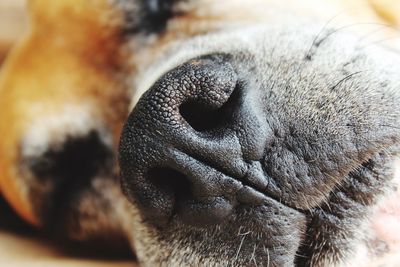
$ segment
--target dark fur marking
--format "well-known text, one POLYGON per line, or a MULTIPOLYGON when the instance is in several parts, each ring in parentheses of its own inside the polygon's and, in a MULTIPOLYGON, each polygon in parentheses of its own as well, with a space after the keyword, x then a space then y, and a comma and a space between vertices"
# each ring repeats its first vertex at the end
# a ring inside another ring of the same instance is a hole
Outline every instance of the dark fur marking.
POLYGON ((30 185, 30 193, 33 207, 37 210, 37 214, 48 224, 56 217, 63 212, 62 205, 67 205, 73 194, 79 194, 80 190, 88 185, 92 179, 103 172, 112 169, 110 165, 113 161, 113 154, 110 148, 102 142, 97 132, 93 131, 87 135, 80 137, 71 137, 67 139, 61 148, 51 149, 39 156, 32 158, 25 158, 23 164, 30 172, 34 178, 28 182, 30 185), (45 196, 45 200, 41 198, 37 196, 45 196), (42 193, 44 189, 46 194, 42 193))
POLYGON ((132 34, 143 33, 145 34, 158 33, 164 30, 167 24, 167 21, 175 15, 174 9, 173 8, 177 1, 178 0, 143 0, 137 1, 137 3, 131 5, 137 5, 129 8, 124 8, 124 4, 132 4, 128 2, 133 0, 118 0, 118 3, 122 6, 125 13, 125 34, 132 34))
POLYGON ((28 164, 31 171, 37 179, 46 179, 48 178, 62 180, 68 179, 85 180, 89 179, 94 176, 99 169, 104 168, 104 166, 110 156, 110 151, 103 143, 96 132, 91 132, 86 136, 79 138, 71 138, 67 140, 61 149, 50 150, 39 157, 31 160, 28 164))

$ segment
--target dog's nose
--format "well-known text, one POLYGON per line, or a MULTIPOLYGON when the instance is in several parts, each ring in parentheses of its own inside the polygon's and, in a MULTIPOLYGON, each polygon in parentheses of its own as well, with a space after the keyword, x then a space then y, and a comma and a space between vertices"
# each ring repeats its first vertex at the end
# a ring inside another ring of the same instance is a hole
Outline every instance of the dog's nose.
POLYGON ((246 164, 244 159, 255 160, 262 156, 265 139, 265 132, 251 106, 247 105, 241 83, 228 57, 223 55, 214 55, 191 60, 167 73, 154 84, 142 97, 129 117, 123 131, 120 147, 120 160, 123 188, 129 199, 139 207, 144 218, 152 223, 159 224, 166 223, 174 214, 186 223, 203 226, 220 222, 231 214, 238 203, 256 205, 261 203, 264 196, 233 177, 243 177, 246 173, 246 164), (251 123, 252 127, 247 127, 246 123, 251 123), (246 120, 241 119, 246 115, 246 120))

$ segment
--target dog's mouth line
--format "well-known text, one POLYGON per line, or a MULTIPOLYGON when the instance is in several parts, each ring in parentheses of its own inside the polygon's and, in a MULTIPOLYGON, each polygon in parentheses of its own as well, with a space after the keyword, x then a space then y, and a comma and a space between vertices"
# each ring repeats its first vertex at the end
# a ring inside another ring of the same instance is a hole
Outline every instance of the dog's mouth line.
MULTIPOLYGON (((226 177, 240 183, 240 188, 235 193, 235 197, 239 194, 246 193, 248 198, 252 195, 251 199, 254 200, 254 203, 249 202, 243 203, 238 203, 239 205, 256 206, 263 205, 266 199, 274 201, 308 217, 313 216, 312 213, 313 209, 318 208, 321 204, 307 208, 298 208, 283 201, 278 197, 268 193, 268 190, 276 190, 277 186, 273 178, 265 174, 264 166, 259 162, 262 167, 262 175, 265 183, 261 186, 249 180, 252 171, 255 167, 250 163, 244 163, 247 168, 241 175, 238 174, 234 175, 234 171, 229 172, 217 166, 208 160, 205 160, 200 157, 181 151, 177 151, 187 157, 191 161, 202 168, 211 169, 215 175, 221 174, 226 177)), ((344 179, 353 171, 363 167, 363 165, 372 160, 374 155, 383 151, 377 151, 361 162, 345 175, 337 181, 335 186, 323 197, 322 204, 328 200, 330 194, 335 191, 342 181, 344 179)), ((200 195, 200 196, 208 199, 212 198, 223 197, 225 196, 220 194, 218 195, 200 195)))
POLYGON ((234 193, 226 196, 224 194, 208 195, 197 195, 197 197, 207 199, 215 199, 220 197, 224 197, 231 198, 233 194, 235 201, 240 200, 242 201, 238 201, 237 205, 247 206, 248 207, 255 206, 255 207, 264 205, 271 200, 280 204, 292 210, 302 214, 308 216, 310 210, 301 209, 291 206, 283 202, 279 198, 265 192, 268 187, 270 187, 273 182, 272 178, 267 175, 263 172, 263 176, 265 184, 263 187, 249 181, 248 177, 252 169, 251 164, 246 163, 247 168, 242 175, 234 175, 218 167, 214 164, 208 161, 209 160, 204 160, 194 155, 180 151, 177 153, 181 153, 187 157, 187 159, 202 168, 211 169, 214 174, 219 176, 221 174, 227 178, 237 183, 240 183, 240 187, 235 189, 234 193))

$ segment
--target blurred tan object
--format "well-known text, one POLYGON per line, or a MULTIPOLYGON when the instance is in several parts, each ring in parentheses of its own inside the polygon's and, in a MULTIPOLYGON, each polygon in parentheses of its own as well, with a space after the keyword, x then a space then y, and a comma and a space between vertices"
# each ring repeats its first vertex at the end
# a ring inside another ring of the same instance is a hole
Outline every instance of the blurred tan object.
POLYGON ((125 251, 120 251, 112 253, 104 253, 94 249, 73 244, 61 244, 58 242, 49 240, 48 236, 31 228, 16 216, 16 215, 4 201, 0 198, 0 266, 13 267, 81 267, 135 267, 134 261, 128 249, 125 251))
POLYGON ((27 25, 27 17, 25 9, 25 0, 1 0, 0 3, 0 63, 3 61, 5 56, 11 47, 16 41, 23 33, 26 29, 27 25))
POLYGON ((378 15, 379 15, 388 22, 396 26, 400 26, 400 1, 398 0, 369 0, 370 3, 378 15))
MULTIPOLYGON (((0 131, 3 137, 0 141, 0 164, 3 172, 0 178, 0 187, 3 196, 20 216, 33 225, 40 227, 44 223, 35 212, 28 190, 15 167, 20 165, 19 145, 21 141, 30 142, 24 138, 37 125, 34 131, 40 131, 45 127, 54 127, 51 136, 40 135, 44 142, 63 142, 67 137, 60 136, 54 123, 43 125, 42 121, 47 117, 51 121, 65 121, 71 133, 67 134, 69 138, 76 135, 83 136, 86 132, 95 131, 105 137, 105 142, 116 149, 120 130, 127 111, 127 98, 119 80, 120 26, 118 19, 120 15, 118 11, 114 10, 106 0, 88 1, 81 0, 77 1, 61 0, 56 1, 42 0, 30 0, 28 3, 30 19, 29 30, 13 49, 3 66, 0 76, 0 105, 5 111, 0 114, 0 131), (82 124, 89 128, 83 129, 82 124), (79 114, 80 120, 75 114, 79 114)), ((45 206, 47 202, 43 198, 41 206, 45 206)), ((49 189, 54 185, 46 185, 49 189)))
POLYGON ((48 243, 31 236, 16 235, 11 233, 0 231, 0 266, 14 267, 129 267, 135 267, 131 260, 122 261, 118 260, 90 259, 84 259, 71 256, 67 256, 63 254, 48 243))
MULTIPOLYGON (((25 12, 25 0, 0 0, 0 56, 3 57, 14 44, 13 49, 2 66, 1 75, 1 121, 0 132, 2 136, 16 136, 14 130, 22 130, 21 125, 33 118, 35 111, 48 116, 54 115, 59 118, 68 107, 82 106, 84 111, 78 110, 80 115, 90 109, 90 114, 84 116, 100 122, 102 127, 109 131, 117 139, 119 129, 122 125, 123 97, 123 91, 116 79, 118 69, 119 29, 117 24, 109 24, 107 19, 114 14, 105 0, 84 1, 58 0, 29 0, 30 19, 33 23, 27 27, 27 16, 25 12), (5 116, 9 126, 3 125, 5 116), (50 71, 54 75, 47 75, 50 71)), ((38 233, 34 235, 5 230, 0 224, 0 266, 79 266, 83 267, 100 266, 133 266, 133 260, 129 258, 129 264, 121 261, 78 256, 69 254, 57 248, 38 233)), ((8 171, 12 174, 14 170, 12 166, 3 162, 16 155, 14 150, 6 152, 2 151, 0 157, 1 174, 0 181, 4 190, 0 194, 8 198, 16 211, 33 225, 40 226, 41 220, 31 214, 31 202, 21 198, 20 202, 15 200, 18 195, 10 184, 3 185, 8 171)), ((12 143, 12 139, 3 138, 2 147, 7 147, 12 143)), ((0 223, 3 220, 0 209, 0 223)), ((95 251, 99 256, 103 253, 95 251)), ((42 123, 37 128, 42 129, 42 123)))

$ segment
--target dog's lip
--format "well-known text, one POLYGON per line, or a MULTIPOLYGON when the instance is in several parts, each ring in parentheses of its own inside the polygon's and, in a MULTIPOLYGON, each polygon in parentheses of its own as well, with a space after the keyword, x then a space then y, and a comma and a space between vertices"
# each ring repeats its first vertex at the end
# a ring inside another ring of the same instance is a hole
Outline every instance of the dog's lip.
POLYGON ((267 193, 265 189, 270 187, 274 183, 272 179, 264 175, 263 184, 257 184, 250 181, 249 177, 254 174, 254 170, 258 171, 258 169, 249 165, 245 171, 234 171, 236 174, 231 174, 226 172, 212 164, 203 160, 198 157, 189 154, 182 151, 174 150, 174 154, 177 161, 178 165, 187 165, 194 166, 205 169, 214 176, 220 176, 228 184, 233 186, 229 188, 223 188, 228 190, 226 195, 222 194, 218 195, 201 196, 200 198, 205 201, 211 201, 219 197, 233 198, 234 206, 238 205, 251 206, 260 206, 264 205, 271 200, 278 202, 288 208, 303 214, 307 212, 287 205, 280 200, 275 198, 267 193))
MULTIPOLYGON (((213 175, 222 176, 226 179, 237 183, 233 194, 239 205, 258 206, 264 205, 266 200, 273 200, 293 210, 308 216, 310 216, 310 211, 316 207, 311 207, 307 209, 296 208, 275 195, 280 195, 280 189, 273 178, 265 174, 261 167, 261 163, 257 161, 253 164, 249 163, 245 163, 241 166, 246 166, 246 170, 233 170, 229 173, 223 170, 214 164, 211 163, 196 156, 179 150, 174 150, 174 155, 181 155, 176 158, 185 157, 184 162, 199 166, 199 168, 209 168, 213 173, 213 175), (270 195, 268 192, 275 193, 270 195)), ((211 195, 209 196, 202 196, 203 200, 210 201, 222 195, 211 195)), ((367 158, 363 162, 358 165, 357 168, 362 166, 364 162, 368 161, 371 158, 367 158)))

